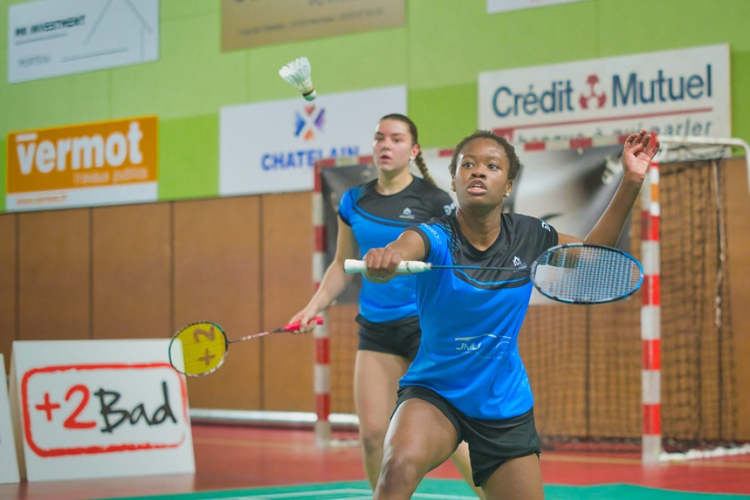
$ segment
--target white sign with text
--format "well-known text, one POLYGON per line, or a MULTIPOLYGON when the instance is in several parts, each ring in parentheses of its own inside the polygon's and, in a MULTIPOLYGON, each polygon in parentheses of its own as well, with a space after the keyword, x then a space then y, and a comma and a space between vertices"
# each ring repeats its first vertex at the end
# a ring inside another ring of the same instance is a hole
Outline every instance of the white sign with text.
POLYGON ((224 107, 220 114, 220 195, 228 195, 310 191, 313 187, 313 169, 315 161, 328 157, 348 157, 372 154, 372 142, 378 120, 386 114, 397 113, 406 114, 407 94, 405 86, 390 87, 323 95, 310 103, 301 98, 224 107))
POLYGON ((582 0, 487 0, 487 12, 491 14, 493 13, 532 8, 565 3, 577 2, 582 0))
POLYGON ((3 465, 0 468, 0 484, 5 483, 16 483, 20 481, 12 422, 7 389, 5 382, 5 370, 4 357, 0 353, 0 374, 3 378, 3 382, 0 386, 0 463, 3 465))
POLYGON ((26 341, 14 341, 11 377, 11 398, 17 407, 18 421, 15 432, 22 437, 23 464, 28 481, 75 479, 181 473, 193 473, 195 469, 185 379, 170 366, 168 359, 169 339, 161 340, 26 341))
POLYGON ((152 61, 158 59, 159 21, 159 0, 39 0, 9 6, 8 21, 8 82, 14 83, 152 61))
POLYGON ((624 135, 644 129, 665 135, 686 136, 731 137, 729 50, 728 44, 703 47, 623 56, 481 73, 479 77, 478 119, 480 128, 490 129, 516 143, 612 135, 624 135))

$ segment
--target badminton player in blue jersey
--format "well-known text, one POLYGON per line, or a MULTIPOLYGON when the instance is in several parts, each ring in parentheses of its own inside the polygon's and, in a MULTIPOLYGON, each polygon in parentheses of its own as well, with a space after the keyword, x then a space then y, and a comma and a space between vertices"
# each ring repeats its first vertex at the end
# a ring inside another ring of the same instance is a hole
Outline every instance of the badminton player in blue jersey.
MULTIPOLYGON (((434 185, 420 152, 416 125, 405 115, 392 114, 384 117, 378 122, 373 141, 373 154, 378 173, 376 179, 347 191, 340 200, 336 256, 326 272, 318 289, 305 308, 291 318, 290 322, 300 321, 304 325, 333 302, 344 290, 351 276, 344 273, 344 259, 357 258, 355 241, 362 255, 372 248, 381 247, 394 240, 409 226, 452 213, 456 208, 449 194, 434 185), (419 167, 423 178, 413 176, 408 169, 412 160, 419 167)), ((416 355, 420 340, 420 331, 414 287, 409 277, 400 277, 383 286, 364 281, 359 298, 359 344, 355 364, 354 387, 365 469, 373 489, 378 477, 383 456, 383 442, 397 400, 398 382, 416 355)), ((473 485, 467 447, 464 443, 454 456, 454 462, 468 483, 473 485)), ((481 491, 474 486, 474 492, 481 497, 481 491)))
MULTIPOLYGON (((488 499, 536 500, 544 497, 539 461, 540 443, 534 423, 532 390, 518 351, 517 336, 526 313, 532 289, 530 279, 512 271, 436 270, 410 276, 416 287, 422 339, 417 356, 400 382, 398 404, 387 433, 383 461, 374 499, 409 499, 424 475, 447 459, 462 440, 469 444, 474 481, 488 499)), ((459 207, 456 212, 412 227, 384 248, 371 249, 364 257, 369 281, 386 282, 393 278, 397 265, 403 260, 421 260, 437 265, 470 265, 523 268, 551 246, 582 241, 560 233, 543 221, 530 216, 502 213, 503 198, 509 196, 520 167, 514 148, 504 139, 486 131, 479 131, 458 143, 450 167, 459 207)), ((659 147, 658 140, 644 131, 627 137, 622 158, 624 176, 608 208, 585 239, 587 243, 615 246, 641 188, 647 169, 659 147)))

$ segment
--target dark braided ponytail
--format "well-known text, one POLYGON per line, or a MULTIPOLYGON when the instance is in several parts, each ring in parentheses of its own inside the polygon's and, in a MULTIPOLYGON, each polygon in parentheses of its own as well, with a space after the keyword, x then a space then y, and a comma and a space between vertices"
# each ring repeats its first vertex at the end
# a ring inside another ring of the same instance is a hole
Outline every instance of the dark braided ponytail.
POLYGON ((421 172, 422 176, 425 180, 433 185, 437 185, 429 172, 426 164, 422 156, 421 149, 420 151, 414 160, 415 163, 421 172))

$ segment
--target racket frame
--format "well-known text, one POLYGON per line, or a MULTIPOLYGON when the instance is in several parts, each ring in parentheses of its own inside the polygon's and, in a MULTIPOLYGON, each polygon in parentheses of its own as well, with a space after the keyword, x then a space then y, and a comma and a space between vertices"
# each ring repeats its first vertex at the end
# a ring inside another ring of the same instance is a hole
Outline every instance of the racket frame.
POLYGON ((170 343, 168 352, 170 365, 180 374, 190 377, 199 377, 211 374, 220 368, 225 362, 228 352, 228 347, 230 343, 227 338, 226 334, 221 326, 211 321, 198 321, 183 326, 173 335, 170 343), (211 325, 217 329, 223 337, 224 341, 224 353, 222 358, 214 368, 205 372, 191 374, 178 369, 175 365, 172 359, 172 344, 178 339, 180 334, 189 328, 196 325, 211 325))
POLYGON ((642 264, 634 257, 628 253, 618 248, 597 244, 581 242, 562 244, 549 248, 536 259, 534 261, 530 267, 530 278, 534 286, 543 296, 562 303, 581 305, 591 305, 615 302, 627 298, 636 292, 642 285, 644 278, 644 270, 642 264), (541 258, 547 254, 551 254, 563 248, 576 248, 599 248, 622 255, 631 261, 635 263, 639 271, 639 278, 638 282, 629 293, 621 295, 617 297, 604 300, 594 301, 580 301, 562 298, 545 293, 535 280, 536 270, 541 258))
MULTIPOLYGON (((279 333, 287 333, 296 331, 301 326, 299 322, 290 323, 276 329, 249 335, 233 340, 228 340, 227 336, 223 328, 216 323, 209 321, 198 321, 183 326, 173 335, 169 345, 168 355, 170 364, 175 371, 186 376, 193 377, 200 377, 213 373, 221 367, 224 363, 228 354, 228 348, 230 344, 261 337, 272 334, 279 333), (215 367, 210 370, 199 373, 188 373, 177 368, 172 359, 172 345, 186 329, 196 325, 211 325, 217 329, 223 337, 224 341, 224 353, 221 359, 215 367)), ((323 324, 323 317, 317 316, 309 320, 318 325, 323 324)))

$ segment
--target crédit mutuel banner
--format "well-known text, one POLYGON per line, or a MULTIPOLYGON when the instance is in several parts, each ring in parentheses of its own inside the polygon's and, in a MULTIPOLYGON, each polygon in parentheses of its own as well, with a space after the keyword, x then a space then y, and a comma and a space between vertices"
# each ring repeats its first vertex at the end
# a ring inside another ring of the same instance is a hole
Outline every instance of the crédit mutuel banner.
POLYGON ((313 168, 316 160, 331 157, 348 157, 372 154, 372 142, 378 120, 384 115, 394 113, 406 114, 407 94, 405 85, 323 95, 310 103, 299 97, 283 100, 223 107, 220 113, 220 195, 231 195, 308 191, 313 188, 313 168))
POLYGON ((481 73, 479 77, 479 126, 484 129, 491 129, 516 143, 606 135, 622 135, 645 129, 664 135, 687 136, 731 137, 729 48, 727 44, 589 60, 566 63, 481 73))
POLYGON ((158 176, 157 161, 157 117, 150 116, 79 125, 13 132, 7 136, 7 171, 6 211, 21 211, 157 201, 158 176))

